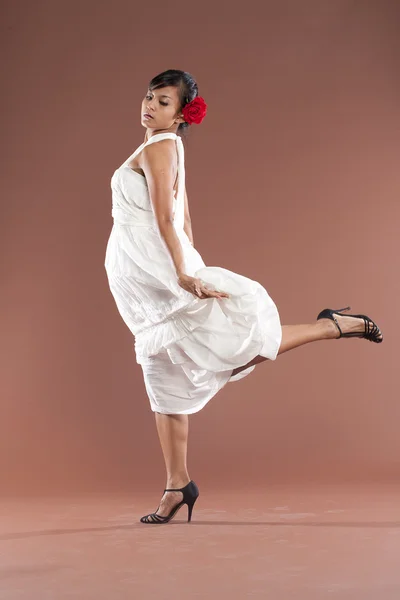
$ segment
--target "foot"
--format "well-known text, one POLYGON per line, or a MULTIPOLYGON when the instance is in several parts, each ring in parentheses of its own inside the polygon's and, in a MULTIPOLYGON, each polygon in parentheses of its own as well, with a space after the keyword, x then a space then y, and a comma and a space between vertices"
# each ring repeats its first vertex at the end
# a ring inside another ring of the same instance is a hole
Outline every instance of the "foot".
POLYGON ((174 506, 176 506, 183 498, 182 492, 165 492, 162 498, 159 506, 156 512, 157 515, 162 516, 168 516, 174 506))
MULTIPOLYGON (((164 493, 161 499, 160 504, 156 512, 157 515, 162 516, 167 516, 171 512, 172 508, 182 501, 183 497, 183 492, 168 492, 164 492, 164 493)), ((190 479, 188 481, 179 483, 174 485, 168 484, 165 488, 180 488, 184 487, 189 483, 190 479)))
MULTIPOLYGON (((365 329, 365 324, 364 319, 352 317, 344 316, 339 313, 333 313, 343 333, 354 332, 364 333, 365 329)), ((329 319, 319 319, 325 322, 331 337, 336 339, 340 337, 340 333, 337 326, 333 320, 329 319)), ((368 323, 369 330, 372 330, 373 326, 373 323, 368 323)), ((383 337, 381 332, 379 335, 380 340, 383 337)))

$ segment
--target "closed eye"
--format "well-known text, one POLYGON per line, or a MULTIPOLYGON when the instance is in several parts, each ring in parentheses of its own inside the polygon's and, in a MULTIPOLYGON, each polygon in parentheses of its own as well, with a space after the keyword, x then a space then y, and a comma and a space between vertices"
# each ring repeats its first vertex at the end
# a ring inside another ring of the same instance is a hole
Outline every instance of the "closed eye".
MULTIPOLYGON (((160 101, 160 104, 164 106, 168 106, 168 103, 167 103, 160 101)), ((151 97, 152 96, 148 95, 147 94, 146 99, 151 99, 151 97)))

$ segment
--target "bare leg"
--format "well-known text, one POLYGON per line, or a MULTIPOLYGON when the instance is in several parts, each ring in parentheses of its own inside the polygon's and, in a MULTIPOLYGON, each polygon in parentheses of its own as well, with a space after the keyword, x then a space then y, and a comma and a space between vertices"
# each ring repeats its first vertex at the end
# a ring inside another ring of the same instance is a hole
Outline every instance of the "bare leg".
POLYGON ((335 339, 338 335, 338 330, 334 323, 328 319, 322 319, 310 324, 282 325, 282 339, 278 354, 279 355, 290 350, 314 341, 321 341, 327 339, 335 339))
MULTIPOLYGON (((167 474, 167 481, 166 488, 180 488, 185 486, 190 480, 187 468, 188 416, 189 415, 161 414, 156 412, 155 416, 158 433, 164 457, 167 474)), ((287 325, 282 326, 282 339, 278 354, 285 352, 313 341, 339 338, 339 332, 334 322, 328 319, 322 319, 311 324, 287 325)), ((164 494, 157 512, 161 516, 166 516, 174 505, 181 500, 183 496, 181 492, 169 492, 164 494)), ((336 315, 343 332, 350 331, 362 331, 364 326, 362 319, 356 319, 344 318, 336 315)), ((269 359, 258 355, 247 364, 234 370, 233 374, 238 373, 244 369, 269 359)))
MULTIPOLYGON (((172 414, 163 414, 155 412, 155 417, 158 434, 165 462, 167 475, 166 488, 183 488, 190 480, 187 468, 187 454, 188 432, 189 424, 188 415, 172 414)), ((165 516, 169 513, 173 506, 183 499, 183 494, 180 492, 169 492, 164 494, 157 512, 161 516, 165 516)))
MULTIPOLYGON (((329 319, 321 319, 310 324, 282 325, 282 339, 278 355, 298 347, 314 341, 319 341, 327 339, 335 339, 339 337, 339 332, 334 322, 329 319)), ((356 318, 341 317, 340 315, 335 315, 343 332, 352 331, 364 331, 364 323, 362 319, 356 318)), ((243 370, 251 366, 255 365, 268 359, 260 355, 258 355, 245 365, 237 368, 232 371, 232 376, 243 370)))

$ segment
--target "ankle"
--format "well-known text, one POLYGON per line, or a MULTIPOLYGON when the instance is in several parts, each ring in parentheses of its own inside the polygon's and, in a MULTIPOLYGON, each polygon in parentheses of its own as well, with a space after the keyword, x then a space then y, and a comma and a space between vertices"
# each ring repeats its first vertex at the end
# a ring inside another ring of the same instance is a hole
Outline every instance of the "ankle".
POLYGON ((190 478, 188 474, 183 474, 178 476, 176 475, 167 478, 166 488, 168 489, 172 488, 175 489, 179 489, 184 487, 190 482, 190 478))
POLYGON ((319 319, 316 323, 319 327, 321 331, 321 337, 324 339, 334 339, 338 337, 339 333, 338 329, 336 325, 333 320, 327 319, 319 319))

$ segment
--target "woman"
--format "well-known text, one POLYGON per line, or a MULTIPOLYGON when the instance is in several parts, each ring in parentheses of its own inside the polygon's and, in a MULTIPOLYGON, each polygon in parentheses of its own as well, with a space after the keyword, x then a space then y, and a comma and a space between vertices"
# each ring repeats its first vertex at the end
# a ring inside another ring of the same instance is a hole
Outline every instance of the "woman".
POLYGON ((111 180, 113 225, 107 246, 105 263, 109 284, 121 317, 134 335, 136 359, 142 368, 146 390, 155 419, 167 470, 167 485, 157 511, 141 518, 142 523, 167 523, 185 503, 188 507, 188 522, 200 491, 188 475, 187 464, 188 415, 199 411, 225 384, 245 377, 262 361, 276 359, 277 355, 312 341, 345 337, 362 337, 378 343, 384 339, 377 325, 365 315, 342 315, 349 307, 338 310, 324 309, 313 324, 281 326, 277 308, 263 286, 257 282, 221 267, 207 267, 194 247, 187 193, 185 186, 184 148, 179 134, 193 123, 199 124, 206 114, 207 104, 199 95, 196 82, 189 73, 178 70, 167 70, 151 80, 141 108, 141 122, 146 131, 144 141, 114 173, 111 180))

